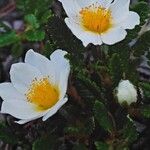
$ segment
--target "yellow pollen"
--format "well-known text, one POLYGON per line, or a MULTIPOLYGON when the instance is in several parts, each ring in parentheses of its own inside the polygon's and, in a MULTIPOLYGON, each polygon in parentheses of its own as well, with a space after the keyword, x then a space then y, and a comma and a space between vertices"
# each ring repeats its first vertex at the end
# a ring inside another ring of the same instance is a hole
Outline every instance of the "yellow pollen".
POLYGON ((90 7, 83 8, 80 12, 82 25, 85 30, 101 34, 102 33, 106 32, 112 25, 112 20, 111 11, 108 9, 106 9, 100 6, 98 7, 94 6, 94 4, 92 5, 88 6, 90 7))
POLYGON ((36 80, 38 79, 33 80, 29 90, 28 91, 26 95, 27 98, 29 102, 30 102, 36 105, 36 109, 39 111, 42 111, 47 109, 51 107, 56 104, 59 99, 59 91, 57 87, 52 85, 49 81, 48 78, 42 78, 44 79, 36 80))

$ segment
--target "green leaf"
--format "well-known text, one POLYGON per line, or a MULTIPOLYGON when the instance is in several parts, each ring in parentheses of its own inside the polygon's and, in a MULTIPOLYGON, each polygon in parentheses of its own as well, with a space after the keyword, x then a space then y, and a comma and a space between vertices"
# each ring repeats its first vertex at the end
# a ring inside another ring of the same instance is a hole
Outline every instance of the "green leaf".
POLYGON ((146 2, 141 1, 141 2, 136 3, 133 7, 132 10, 138 13, 140 17, 141 26, 142 25, 143 25, 145 21, 148 17, 150 13, 150 7, 148 3, 146 2))
POLYGON ((98 101, 96 101, 94 107, 94 115, 98 122, 100 126, 104 128, 105 130, 110 132, 112 130, 113 126, 112 127, 112 122, 109 117, 108 112, 106 108, 103 103, 102 103, 98 101))
POLYGON ((38 139, 33 143, 32 150, 53 150, 55 146, 56 142, 56 137, 52 135, 48 135, 48 136, 43 137, 39 139, 38 139))
POLYGON ((80 133, 81 131, 81 129, 77 127, 73 126, 69 126, 69 127, 64 128, 64 132, 68 134, 71 134, 75 135, 80 133))
POLYGON ((141 110, 142 115, 147 118, 150 118, 150 105, 146 105, 148 106, 143 106, 141 110))
POLYGON ((88 150, 84 144, 79 143, 75 145, 72 150, 88 150))
POLYGON ((43 23, 44 24, 48 22, 49 18, 51 18, 53 15, 51 11, 48 11, 44 12, 44 13, 40 19, 40 23, 43 23))
POLYGON ((17 6, 17 8, 21 10, 24 14, 34 14, 39 21, 41 17, 42 18, 44 13, 51 10, 49 8, 50 6, 53 1, 54 0, 41 0, 43 1, 39 0, 36 0, 36 3, 35 0, 24 0, 26 1, 22 0, 16 0, 17 6))
POLYGON ((109 64, 109 69, 114 85, 114 87, 116 87, 121 79, 122 79, 123 71, 123 69, 121 68, 123 68, 121 59, 120 58, 118 54, 116 53, 114 53, 111 58, 109 64))
POLYGON ((101 142, 95 142, 96 150, 109 150, 109 145, 107 143, 101 142))
POLYGON ((138 135, 137 130, 136 132, 136 127, 134 125, 132 121, 128 120, 127 121, 127 122, 123 130, 123 138, 127 141, 129 142, 127 143, 132 143, 133 142, 137 139, 138 135))
POLYGON ((17 35, 14 31, 10 31, 12 32, 1 34, 0 35, 0 47, 2 47, 7 46, 16 42, 19 41, 19 37, 17 35))
POLYGON ((11 51, 13 56, 18 57, 20 57, 21 56, 23 51, 22 46, 20 42, 16 42, 18 43, 13 44, 11 51))
POLYGON ((56 17, 51 17, 51 19, 50 19, 46 28, 46 29, 49 34, 48 37, 50 42, 51 41, 55 41, 57 46, 57 47, 61 48, 60 47, 67 50, 72 53, 75 53, 75 57, 80 54, 82 49, 84 48, 82 42, 75 37, 70 31, 67 27, 63 20, 58 18, 58 17, 54 16, 56 17))
POLYGON ((36 29, 39 28, 40 25, 39 24, 37 19, 35 15, 31 14, 29 14, 25 16, 25 21, 30 25, 32 29, 36 29))
POLYGON ((42 41, 45 37, 45 32, 41 30, 34 30, 36 31, 32 30, 30 30, 26 32, 25 35, 26 39, 29 41, 42 41))
POLYGON ((140 85, 144 90, 146 90, 150 91, 150 84, 149 83, 145 83, 141 82, 140 85))
POLYGON ((18 142, 17 138, 11 131, 8 127, 3 124, 0 123, 0 139, 6 143, 12 144, 16 144, 18 142))
POLYGON ((141 89, 142 87, 144 98, 145 96, 145 99, 149 100, 150 98, 150 84, 148 83, 141 82, 140 85, 141 89))

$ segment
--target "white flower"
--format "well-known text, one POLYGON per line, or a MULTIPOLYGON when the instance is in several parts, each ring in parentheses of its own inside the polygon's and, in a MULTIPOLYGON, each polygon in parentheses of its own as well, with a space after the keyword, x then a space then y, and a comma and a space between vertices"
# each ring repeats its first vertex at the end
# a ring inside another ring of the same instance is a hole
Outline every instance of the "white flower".
POLYGON ((61 106, 65 104, 68 100, 66 96, 67 85, 70 68, 69 61, 63 57, 68 53, 65 51, 57 50, 50 55, 50 60, 40 54, 37 53, 30 49, 26 54, 25 59, 25 63, 19 63, 13 64, 10 70, 10 76, 11 82, 5 83, 0 84, 0 95, 4 101, 3 101, 1 109, 1 113, 9 114, 21 120, 17 121, 17 123, 22 124, 38 118, 42 117, 43 122, 56 113, 61 106))
POLYGON ((121 105, 123 102, 127 102, 128 106, 129 105, 133 102, 136 102, 137 100, 137 91, 132 83, 128 80, 124 80, 120 81, 120 82, 117 88, 117 95, 118 101, 121 105))
POLYGON ((115 0, 112 2, 113 0, 59 0, 62 4, 65 10, 68 17, 64 19, 67 25, 76 37, 82 41, 84 46, 86 46, 90 43, 92 43, 95 45, 100 45, 103 43, 110 45, 114 44, 122 40, 126 37, 127 33, 125 29, 132 29, 137 25, 140 23, 140 18, 138 14, 132 11, 129 11, 129 8, 130 0, 115 0))

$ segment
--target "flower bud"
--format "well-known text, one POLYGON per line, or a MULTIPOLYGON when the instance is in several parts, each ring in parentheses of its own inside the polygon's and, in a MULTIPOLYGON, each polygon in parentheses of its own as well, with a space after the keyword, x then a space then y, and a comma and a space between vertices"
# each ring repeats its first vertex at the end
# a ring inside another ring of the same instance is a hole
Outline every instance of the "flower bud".
POLYGON ((117 95, 116 93, 118 100, 118 101, 121 105, 124 101, 125 103, 126 101, 129 106, 132 102, 136 102, 137 100, 137 91, 132 83, 128 80, 124 80, 120 81, 120 82, 117 88, 117 95))

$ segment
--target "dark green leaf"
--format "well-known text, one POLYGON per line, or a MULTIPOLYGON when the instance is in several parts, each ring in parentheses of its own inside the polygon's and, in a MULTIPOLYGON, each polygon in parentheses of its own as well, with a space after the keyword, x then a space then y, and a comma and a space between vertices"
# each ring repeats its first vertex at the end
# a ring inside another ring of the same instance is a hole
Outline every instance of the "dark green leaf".
POLYGON ((150 118, 150 105, 146 105, 148 106, 144 106, 141 108, 141 112, 144 117, 149 118, 150 118))
POLYGON ((25 16, 25 20, 31 27, 31 28, 35 29, 39 28, 40 25, 39 24, 35 15, 31 14, 29 14, 25 16))
POLYGON ((116 87, 121 79, 122 79, 123 72, 122 68, 123 68, 121 59, 120 58, 118 54, 116 53, 114 53, 111 58, 110 60, 109 67, 110 72, 114 85, 114 87, 116 87))
POLYGON ((108 112, 106 108, 103 103, 102 103, 98 101, 96 101, 94 107, 94 113, 95 117, 97 120, 100 126, 104 128, 105 130, 110 132, 112 130, 113 126, 112 127, 112 122, 109 117, 108 112))
POLYGON ((96 150, 109 150, 109 145, 107 143, 101 142, 95 142, 96 150))
POLYGON ((49 37, 49 41, 56 41, 57 47, 67 50, 72 53, 75 53, 76 56, 80 54, 82 49, 83 49, 83 46, 80 40, 77 39, 71 32, 65 24, 63 20, 62 20, 57 17, 52 17, 49 21, 47 28, 48 29, 46 29, 49 34, 48 37, 49 37))
POLYGON ((80 133, 81 129, 77 127, 69 126, 71 127, 68 127, 64 128, 64 132, 68 134, 72 134, 75 135, 80 133))
POLYGON ((44 12, 44 13, 41 18, 40 20, 41 21, 39 22, 44 24, 48 22, 49 18, 53 16, 52 12, 51 11, 48 11, 44 12))
POLYGON ((46 136, 42 138, 38 139, 33 143, 32 150, 53 150, 55 146, 56 142, 56 137, 51 135, 47 135, 49 136, 46 136))
POLYGON ((138 13, 140 17, 141 25, 143 25, 145 21, 148 17, 150 12, 150 7, 147 2, 146 2, 140 1, 142 2, 137 3, 133 6, 132 10, 138 13))
POLYGON ((20 42, 18 42, 13 45, 11 51, 13 56, 14 55, 16 57, 20 57, 23 51, 22 46, 20 42))
POLYGON ((136 132, 136 127, 134 125, 132 121, 128 120, 123 130, 123 138, 127 141, 129 142, 127 143, 132 143, 133 142, 137 139, 138 135, 137 130, 136 132))
POLYGON ((79 143, 75 145, 72 150, 88 150, 84 144, 81 144, 79 143))
POLYGON ((0 124, 0 139, 6 143, 15 144, 18 142, 16 137, 15 136, 8 127, 3 124, 0 124))
POLYGON ((2 47, 7 46, 16 42, 19 41, 19 37, 17 35, 14 31, 10 31, 12 32, 1 34, 0 35, 0 47, 2 47))
POLYGON ((40 30, 34 30, 36 31, 32 30, 30 30, 26 32, 25 35, 26 39, 29 41, 42 41, 45 37, 45 32, 40 30))
POLYGON ((148 83, 141 82, 140 85, 141 89, 142 87, 144 98, 145 96, 145 99, 149 100, 150 98, 150 84, 148 83))

